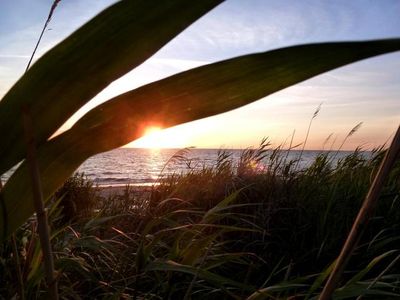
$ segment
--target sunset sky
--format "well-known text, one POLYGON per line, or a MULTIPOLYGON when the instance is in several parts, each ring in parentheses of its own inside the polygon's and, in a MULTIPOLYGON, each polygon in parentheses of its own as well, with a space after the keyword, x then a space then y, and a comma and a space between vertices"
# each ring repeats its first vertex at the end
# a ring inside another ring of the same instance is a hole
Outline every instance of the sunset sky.
MULTIPOLYGON (((400 123, 400 52, 373 58, 337 69, 276 93, 245 107, 217 116, 197 121, 160 132, 146 143, 138 141, 128 146, 144 146, 177 147, 194 146, 202 148, 240 148, 257 145, 263 137, 270 137, 275 145, 289 140, 295 129, 295 144, 304 140, 309 121, 318 105, 323 102, 320 113, 313 123, 307 149, 320 149, 328 135, 334 133, 338 146, 346 134, 359 122, 363 122, 362 128, 344 145, 347 150, 360 145, 368 149, 386 142, 400 123)), ((327 41, 362 40, 400 36, 400 0, 367 1, 310 1, 228 0, 196 22, 142 65, 113 83, 99 94, 64 126, 63 131, 92 107, 114 96, 142 85, 194 67, 245 54, 264 51, 296 44, 327 41)), ((0 99, 23 73, 53 0, 14 0, 0 2, 0 99)), ((109 0, 63 0, 57 8, 37 54, 36 59, 103 9, 116 1, 109 0)))

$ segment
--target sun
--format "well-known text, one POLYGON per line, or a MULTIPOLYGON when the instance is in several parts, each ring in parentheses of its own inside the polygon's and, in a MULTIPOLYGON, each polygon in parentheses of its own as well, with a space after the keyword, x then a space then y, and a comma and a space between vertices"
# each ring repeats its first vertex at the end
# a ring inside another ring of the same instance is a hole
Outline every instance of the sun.
POLYGON ((126 145, 126 147, 141 148, 149 148, 153 149, 168 148, 180 148, 185 147, 188 141, 188 137, 189 133, 185 131, 179 130, 179 128, 172 128, 164 129, 160 126, 151 125, 145 128, 143 137, 132 142, 126 145))
POLYGON ((162 134, 162 128, 158 126, 149 126, 144 130, 144 134, 143 137, 137 140, 133 143, 135 147, 144 148, 158 148, 162 147, 162 143, 161 140, 163 139, 162 134))
POLYGON ((161 127, 155 126, 150 126, 145 129, 145 133, 144 136, 147 137, 156 135, 160 133, 162 129, 161 127))

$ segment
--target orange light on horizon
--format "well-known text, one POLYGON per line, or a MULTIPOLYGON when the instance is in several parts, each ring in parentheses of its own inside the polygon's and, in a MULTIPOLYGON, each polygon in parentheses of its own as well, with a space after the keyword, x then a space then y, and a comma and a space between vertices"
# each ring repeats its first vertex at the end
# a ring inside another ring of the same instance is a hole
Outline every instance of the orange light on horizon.
POLYGON ((147 126, 144 131, 144 135, 139 139, 134 142, 135 147, 146 148, 158 148, 162 147, 161 143, 162 135, 162 128, 158 126, 147 126))
POLYGON ((180 126, 169 128, 164 129, 158 124, 152 124, 143 128, 144 135, 140 138, 126 145, 125 147, 142 148, 150 148, 154 149, 169 148, 174 148, 174 149, 186 147, 192 145, 193 128, 189 126, 184 127, 180 126))
POLYGON ((162 129, 161 127, 157 126, 150 126, 145 129, 144 137, 145 136, 154 135, 156 133, 161 131, 162 129))

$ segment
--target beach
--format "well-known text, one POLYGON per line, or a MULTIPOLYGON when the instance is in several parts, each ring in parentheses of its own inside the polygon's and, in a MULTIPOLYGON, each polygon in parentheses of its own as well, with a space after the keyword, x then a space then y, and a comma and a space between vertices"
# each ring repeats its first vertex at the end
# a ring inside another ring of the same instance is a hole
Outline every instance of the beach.
POLYGON ((99 186, 95 187, 96 192, 99 197, 106 199, 110 197, 120 196, 124 195, 128 190, 131 195, 135 195, 141 197, 148 193, 150 193, 152 188, 151 186, 125 185, 111 185, 107 186, 99 186))

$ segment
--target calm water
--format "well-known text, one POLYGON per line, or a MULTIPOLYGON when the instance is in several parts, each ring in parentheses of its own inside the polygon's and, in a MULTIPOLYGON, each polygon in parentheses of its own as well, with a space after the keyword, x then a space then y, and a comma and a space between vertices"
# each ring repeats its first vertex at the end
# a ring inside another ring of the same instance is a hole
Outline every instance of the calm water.
MULTIPOLYGON (((175 154, 179 153, 177 149, 142 149, 120 148, 94 156, 82 164, 77 172, 84 172, 86 176, 100 186, 117 185, 124 185, 128 184, 135 185, 150 185, 155 183, 162 176, 174 173, 183 173, 189 171, 188 162, 190 160, 190 167, 198 168, 214 165, 218 157, 218 149, 191 149, 184 153, 185 159, 171 159, 175 154)), ((310 164, 320 151, 304 151, 299 167, 304 167, 310 164)), ((236 164, 243 150, 228 150, 231 154, 230 159, 236 164)), ((288 159, 298 159, 300 151, 289 151, 288 159)), ((351 152, 342 151, 337 155, 336 159, 343 157, 351 152)), ((12 172, 8 172, 1 178, 6 181, 12 172)), ((287 155, 285 151, 282 155, 287 155)))

